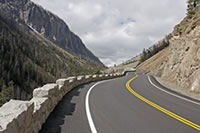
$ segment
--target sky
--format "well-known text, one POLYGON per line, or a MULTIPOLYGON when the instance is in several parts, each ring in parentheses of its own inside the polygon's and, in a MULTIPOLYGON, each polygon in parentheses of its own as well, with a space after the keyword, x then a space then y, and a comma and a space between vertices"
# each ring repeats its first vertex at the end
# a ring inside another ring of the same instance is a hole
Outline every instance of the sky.
POLYGON ((83 41, 87 48, 91 50, 105 65, 110 66, 124 62, 133 57, 139 54, 143 49, 151 46, 155 43, 160 40, 166 35, 173 31, 173 27, 181 21, 185 17, 186 13, 186 0, 31 0, 34 2, 42 6, 46 9, 52 12, 58 16, 65 21, 72 31, 80 37, 83 41))

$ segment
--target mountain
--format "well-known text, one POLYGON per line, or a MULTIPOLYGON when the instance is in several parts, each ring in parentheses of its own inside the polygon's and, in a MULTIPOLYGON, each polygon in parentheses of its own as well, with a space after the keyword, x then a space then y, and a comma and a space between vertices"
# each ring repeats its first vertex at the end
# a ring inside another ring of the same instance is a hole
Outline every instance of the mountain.
POLYGON ((99 59, 95 56, 94 56, 92 52, 87 49, 80 38, 72 32, 70 30, 66 23, 61 19, 59 17, 44 9, 40 6, 36 4, 35 4, 29 0, 0 0, 0 12, 2 12, 11 18, 13 18, 19 23, 23 23, 30 27, 32 29, 40 34, 52 42, 60 47, 81 57, 87 58, 96 62, 100 64, 102 64, 99 59))
POLYGON ((181 23, 175 26, 173 31, 169 40, 169 46, 154 56, 143 63, 138 67, 141 69, 146 69, 151 70, 152 74, 169 83, 180 90, 180 91, 183 90, 187 92, 187 95, 189 92, 194 93, 199 93, 200 91, 200 6, 197 6, 190 12, 187 15, 181 22, 181 23))
POLYGON ((57 46, 50 41, 43 37, 39 34, 35 32, 25 25, 17 23, 18 22, 14 21, 1 12, 0 15, 0 77, 0 105, 7 101, 11 98, 18 99, 27 99, 31 97, 33 89, 43 85, 43 84, 51 82, 55 82, 56 79, 61 78, 65 78, 72 75, 91 74, 96 72, 105 67, 100 64, 85 58, 70 53, 57 46))

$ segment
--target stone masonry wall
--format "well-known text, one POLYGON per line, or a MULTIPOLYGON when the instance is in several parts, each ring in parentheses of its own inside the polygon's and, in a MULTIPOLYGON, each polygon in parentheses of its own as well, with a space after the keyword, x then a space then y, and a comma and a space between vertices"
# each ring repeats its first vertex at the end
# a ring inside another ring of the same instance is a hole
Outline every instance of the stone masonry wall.
POLYGON ((0 133, 38 133, 42 126, 45 122, 49 115, 53 110, 58 103, 58 102, 62 100, 63 96, 68 93, 71 89, 82 84, 83 84, 96 81, 109 79, 121 76, 124 74, 106 74, 104 75, 90 75, 74 77, 70 77, 66 79, 59 79, 55 82, 57 83, 47 84, 42 87, 35 89, 33 93, 33 98, 29 101, 11 100, 3 105, 0 109, 0 133))

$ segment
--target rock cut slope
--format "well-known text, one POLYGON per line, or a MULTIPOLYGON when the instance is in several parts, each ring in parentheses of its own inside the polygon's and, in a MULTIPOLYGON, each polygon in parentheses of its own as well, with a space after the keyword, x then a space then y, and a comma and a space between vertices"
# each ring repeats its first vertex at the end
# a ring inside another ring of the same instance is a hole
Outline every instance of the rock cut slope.
POLYGON ((183 89, 185 89, 188 91, 196 92, 200 92, 200 7, 196 7, 195 11, 194 9, 194 14, 187 15, 180 24, 176 25, 173 32, 172 31, 172 36, 170 40, 170 43, 169 48, 165 49, 164 56, 159 56, 163 58, 162 59, 158 57, 157 60, 154 60, 156 55, 143 63, 138 67, 144 69, 148 69, 152 71, 152 73, 161 78, 174 84, 183 89), (156 67, 155 67, 149 66, 151 65, 146 62, 151 62, 151 64, 159 60, 160 60, 156 67))

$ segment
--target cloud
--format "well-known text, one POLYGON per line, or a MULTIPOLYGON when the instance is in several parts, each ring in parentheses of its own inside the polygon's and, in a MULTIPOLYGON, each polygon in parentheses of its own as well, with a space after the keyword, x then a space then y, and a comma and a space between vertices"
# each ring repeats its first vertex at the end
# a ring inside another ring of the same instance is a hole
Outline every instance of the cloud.
POLYGON ((51 11, 56 14, 63 19, 64 19, 72 31, 73 31, 80 36, 87 47, 107 65, 111 65, 118 64, 124 61, 133 57, 141 52, 143 48, 149 47, 154 43, 162 38, 173 30, 173 27, 183 19, 186 13, 186 0, 150 0, 142 0, 144 1, 136 0, 127 0, 125 1, 117 0, 54 0, 32 0, 41 5, 45 8, 51 11))

